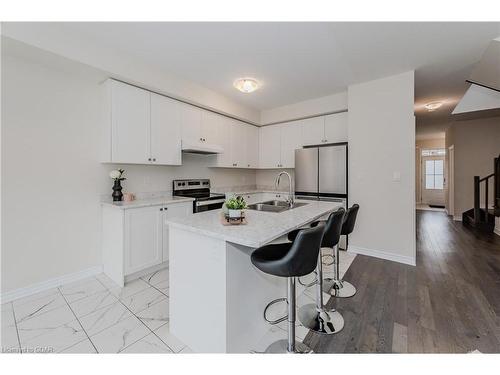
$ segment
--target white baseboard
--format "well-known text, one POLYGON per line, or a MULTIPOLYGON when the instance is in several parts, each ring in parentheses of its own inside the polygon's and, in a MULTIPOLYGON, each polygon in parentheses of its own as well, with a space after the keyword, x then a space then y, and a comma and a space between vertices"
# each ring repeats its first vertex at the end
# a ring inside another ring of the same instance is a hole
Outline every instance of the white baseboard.
POLYGON ((74 273, 65 275, 30 285, 30 286, 25 287, 6 292, 0 294, 0 299, 1 303, 5 303, 24 297, 60 286, 66 284, 84 279, 85 278, 97 275, 102 273, 102 266, 96 266, 74 273))
POLYGON ((500 236, 500 226, 499 228, 498 226, 494 228, 494 233, 499 236, 500 236))
POLYGON ((416 266, 416 259, 413 257, 400 255, 379 250, 371 249, 349 245, 348 251, 357 254, 364 255, 378 258, 386 260, 392 261, 409 265, 416 266))
POLYGON ((459 221, 461 222, 462 220, 462 216, 460 215, 455 215, 454 217, 453 215, 453 220, 455 221, 459 221))

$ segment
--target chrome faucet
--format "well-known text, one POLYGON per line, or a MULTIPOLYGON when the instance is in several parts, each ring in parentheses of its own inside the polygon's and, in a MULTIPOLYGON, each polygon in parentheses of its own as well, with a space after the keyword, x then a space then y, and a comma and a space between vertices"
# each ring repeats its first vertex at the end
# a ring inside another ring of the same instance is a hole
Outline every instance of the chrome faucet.
POLYGON ((292 181, 291 177, 289 173, 285 171, 281 171, 276 178, 275 183, 275 189, 278 190, 279 185, 281 177, 284 174, 288 176, 289 182, 289 198, 287 201, 291 209, 294 205, 294 194, 293 190, 292 181))

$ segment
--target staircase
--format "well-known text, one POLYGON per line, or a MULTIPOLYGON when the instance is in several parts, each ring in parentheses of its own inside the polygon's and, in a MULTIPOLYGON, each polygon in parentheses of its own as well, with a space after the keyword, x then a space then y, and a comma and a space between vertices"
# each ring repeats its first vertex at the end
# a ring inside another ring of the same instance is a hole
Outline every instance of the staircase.
POLYGON ((494 161, 493 173, 482 178, 479 176, 474 176, 474 208, 466 211, 462 214, 462 218, 463 224, 476 228, 483 231, 493 232, 495 225, 495 216, 500 216, 500 154, 494 161), (493 208, 489 208, 489 190, 489 181, 492 177, 494 182, 493 208), (480 206, 480 198, 481 184, 484 183, 485 201, 483 209, 480 206))

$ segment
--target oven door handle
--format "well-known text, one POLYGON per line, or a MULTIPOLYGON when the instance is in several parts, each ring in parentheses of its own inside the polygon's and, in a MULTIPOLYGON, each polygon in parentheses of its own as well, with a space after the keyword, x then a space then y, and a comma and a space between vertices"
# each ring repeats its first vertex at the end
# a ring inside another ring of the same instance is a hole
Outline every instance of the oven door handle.
POLYGON ((223 203, 227 200, 224 199, 215 199, 217 200, 212 200, 196 201, 195 203, 197 207, 210 205, 214 204, 223 203))

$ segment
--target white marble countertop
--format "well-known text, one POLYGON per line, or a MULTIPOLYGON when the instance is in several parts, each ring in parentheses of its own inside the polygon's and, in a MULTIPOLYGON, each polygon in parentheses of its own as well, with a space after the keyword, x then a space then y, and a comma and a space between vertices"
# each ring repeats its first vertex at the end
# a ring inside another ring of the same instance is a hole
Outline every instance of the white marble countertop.
POLYGON ((166 196, 161 196, 163 197, 158 197, 138 199, 130 202, 123 202, 125 201, 115 202, 111 201, 107 202, 101 202, 102 206, 103 205, 120 209, 126 209, 146 207, 164 205, 172 204, 174 203, 191 202, 195 199, 191 198, 184 197, 166 196))
POLYGON ((302 202, 307 203, 306 205, 278 213, 257 211, 246 209, 245 213, 248 224, 242 225, 225 226, 220 223, 221 210, 214 210, 195 214, 188 217, 178 218, 173 218, 166 221, 169 226, 201 234, 245 246, 256 248, 268 243, 284 235, 293 230, 301 227, 337 209, 342 204, 333 202, 305 201, 297 200, 297 202, 302 202))

